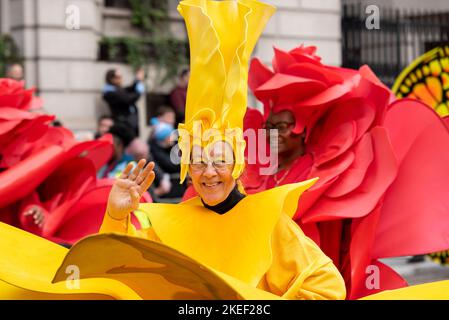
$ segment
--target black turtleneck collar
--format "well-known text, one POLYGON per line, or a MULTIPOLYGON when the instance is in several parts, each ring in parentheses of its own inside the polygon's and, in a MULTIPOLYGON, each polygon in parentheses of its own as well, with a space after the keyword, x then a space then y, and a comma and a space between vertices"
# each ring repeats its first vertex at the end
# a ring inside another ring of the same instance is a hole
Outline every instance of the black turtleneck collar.
POLYGON ((205 203, 201 198, 201 200, 203 204, 206 208, 215 212, 221 215, 224 214, 230 210, 238 204, 245 196, 245 195, 241 193, 238 189, 237 184, 235 187, 224 201, 214 206, 210 206, 205 203))

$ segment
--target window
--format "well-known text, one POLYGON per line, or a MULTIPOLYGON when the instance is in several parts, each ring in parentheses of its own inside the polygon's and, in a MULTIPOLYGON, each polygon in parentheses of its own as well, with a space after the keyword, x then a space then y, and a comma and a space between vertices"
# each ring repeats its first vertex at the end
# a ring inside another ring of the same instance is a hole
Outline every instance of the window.
POLYGON ((131 9, 131 5, 129 0, 105 0, 105 7, 118 8, 131 9))

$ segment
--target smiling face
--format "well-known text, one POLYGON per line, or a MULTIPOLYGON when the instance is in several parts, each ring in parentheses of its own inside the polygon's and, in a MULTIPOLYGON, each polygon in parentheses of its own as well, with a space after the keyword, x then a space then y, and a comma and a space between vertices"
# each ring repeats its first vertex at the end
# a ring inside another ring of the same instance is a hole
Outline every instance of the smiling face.
POLYGON ((201 150, 200 147, 194 146, 192 160, 189 170, 193 186, 206 205, 214 206, 224 201, 235 187, 236 182, 232 175, 234 166, 233 151, 231 146, 227 143, 221 141, 213 144, 210 149, 201 150))

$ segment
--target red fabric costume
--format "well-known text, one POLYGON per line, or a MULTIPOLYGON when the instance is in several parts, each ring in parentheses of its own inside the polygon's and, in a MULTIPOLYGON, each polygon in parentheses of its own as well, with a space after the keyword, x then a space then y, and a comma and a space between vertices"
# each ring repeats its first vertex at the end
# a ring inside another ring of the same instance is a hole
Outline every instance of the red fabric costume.
MULTIPOLYGON (((302 46, 289 52, 275 49, 272 71, 257 59, 252 60, 249 78, 250 87, 256 96, 264 105, 264 114, 254 109, 249 109, 245 120, 245 128, 261 128, 270 112, 291 111, 297 123, 292 132, 299 134, 306 130, 306 153, 289 168, 276 174, 277 182, 281 185, 316 177, 321 179, 302 196, 297 213, 294 218, 308 236, 316 241, 342 272, 348 288, 348 297, 353 299, 387 289, 392 289, 406 285, 405 281, 389 267, 379 262, 380 258, 428 253, 449 248, 449 198, 446 193, 449 188, 449 130, 443 120, 432 110, 420 102, 408 99, 396 100, 391 91, 381 83, 367 66, 354 70, 323 65, 315 54, 315 48, 302 46), (380 271, 380 288, 372 288, 366 285, 372 269, 376 265, 380 271)), ((274 176, 260 176, 260 164, 247 165, 247 173, 243 180, 249 193, 276 187, 274 176)))

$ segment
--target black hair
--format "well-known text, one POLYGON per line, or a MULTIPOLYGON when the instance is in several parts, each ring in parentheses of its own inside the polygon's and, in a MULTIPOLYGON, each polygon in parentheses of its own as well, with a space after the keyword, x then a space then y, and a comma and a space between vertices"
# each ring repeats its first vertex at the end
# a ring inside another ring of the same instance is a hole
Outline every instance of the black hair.
POLYGON ((106 73, 105 80, 107 84, 112 84, 112 80, 113 80, 116 74, 116 69, 109 69, 106 73))
POLYGON ((174 113, 175 112, 173 108, 169 106, 165 105, 160 105, 156 110, 156 114, 155 112, 156 117, 158 117, 170 112, 174 113))
POLYGON ((188 68, 186 68, 182 70, 180 74, 180 76, 181 78, 188 74, 190 71, 190 69, 188 68))
POLYGON ((7 64, 5 69, 8 73, 14 66, 20 66, 23 70, 24 66, 20 63, 16 62, 11 63, 7 64))
POLYGON ((113 117, 109 115, 104 114, 102 115, 98 118, 98 122, 99 124, 102 120, 109 119, 113 120, 113 117))
POLYGON ((125 148, 133 141, 136 136, 135 135, 132 129, 130 129, 130 126, 122 122, 117 122, 119 123, 115 123, 109 130, 108 133, 110 133, 115 137, 119 139, 123 144, 125 148))

